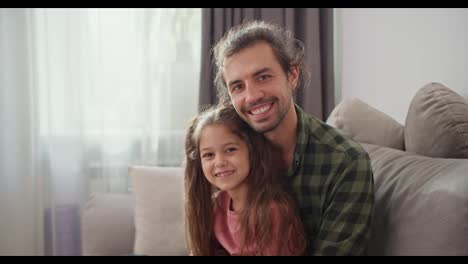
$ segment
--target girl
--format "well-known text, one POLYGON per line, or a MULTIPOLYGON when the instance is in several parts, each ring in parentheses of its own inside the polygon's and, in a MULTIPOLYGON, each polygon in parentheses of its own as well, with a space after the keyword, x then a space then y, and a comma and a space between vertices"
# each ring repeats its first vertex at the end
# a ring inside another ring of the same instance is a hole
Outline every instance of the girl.
POLYGON ((225 253, 232 255, 302 255, 305 249, 305 241, 303 229, 293 198, 284 190, 281 178, 283 174, 279 167, 281 163, 279 154, 262 134, 256 133, 238 115, 232 105, 221 105, 204 111, 193 119, 187 131, 185 142, 185 180, 187 241, 192 255, 219 255, 225 253))

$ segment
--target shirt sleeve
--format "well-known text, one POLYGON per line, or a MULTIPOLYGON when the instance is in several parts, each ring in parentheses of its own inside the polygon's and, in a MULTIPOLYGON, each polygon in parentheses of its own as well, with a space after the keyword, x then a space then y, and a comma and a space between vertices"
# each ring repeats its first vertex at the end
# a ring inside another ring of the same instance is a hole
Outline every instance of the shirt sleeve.
POLYGON ((336 180, 330 193, 327 197, 328 204, 325 208, 323 217, 317 235, 313 240, 312 251, 313 255, 366 255, 374 208, 374 189, 373 174, 369 157, 367 153, 360 153, 346 166, 341 165, 342 168, 337 170, 336 180))

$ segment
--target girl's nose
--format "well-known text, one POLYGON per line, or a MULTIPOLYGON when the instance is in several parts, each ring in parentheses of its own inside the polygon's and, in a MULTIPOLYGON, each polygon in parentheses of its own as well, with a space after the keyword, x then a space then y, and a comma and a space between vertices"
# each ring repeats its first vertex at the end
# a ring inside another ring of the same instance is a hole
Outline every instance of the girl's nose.
POLYGON ((216 159, 215 166, 218 167, 222 167, 226 165, 227 163, 227 162, 222 156, 218 156, 216 159))

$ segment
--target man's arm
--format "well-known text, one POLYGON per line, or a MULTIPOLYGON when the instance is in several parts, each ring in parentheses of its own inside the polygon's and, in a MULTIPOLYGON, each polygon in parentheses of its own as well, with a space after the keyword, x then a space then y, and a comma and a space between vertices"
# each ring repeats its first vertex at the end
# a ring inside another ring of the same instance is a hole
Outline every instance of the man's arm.
POLYGON ((320 224, 320 229, 313 239, 312 252, 315 255, 366 255, 370 236, 371 226, 374 208, 374 187, 373 174, 369 157, 366 153, 361 153, 355 157, 346 167, 341 166, 342 170, 338 169, 334 184, 330 193, 326 199, 330 201, 326 208, 320 224))

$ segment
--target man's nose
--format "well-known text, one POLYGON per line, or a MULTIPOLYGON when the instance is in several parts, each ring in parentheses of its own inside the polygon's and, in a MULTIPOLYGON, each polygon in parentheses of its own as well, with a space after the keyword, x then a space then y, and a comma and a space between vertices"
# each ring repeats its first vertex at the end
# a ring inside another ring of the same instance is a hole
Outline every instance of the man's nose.
POLYGON ((246 102, 250 104, 254 104, 265 96, 262 90, 257 86, 252 83, 246 83, 246 88, 245 86, 246 94, 246 102))

